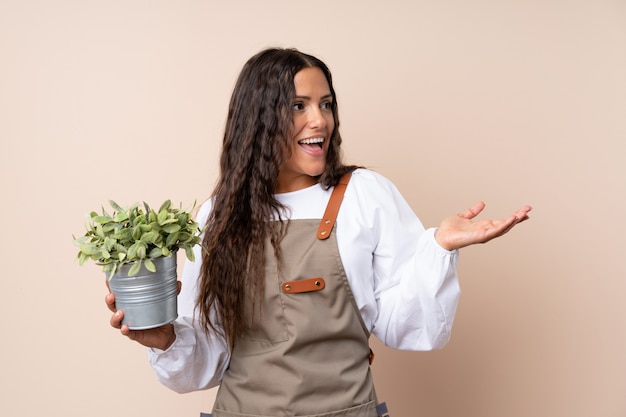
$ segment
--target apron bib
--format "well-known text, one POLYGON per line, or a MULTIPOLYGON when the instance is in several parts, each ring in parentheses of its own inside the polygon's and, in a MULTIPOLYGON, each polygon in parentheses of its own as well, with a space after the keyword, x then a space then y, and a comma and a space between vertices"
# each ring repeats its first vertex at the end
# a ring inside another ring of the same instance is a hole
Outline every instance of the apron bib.
MULTIPOLYGON (((265 290, 261 313, 257 307, 250 327, 234 347, 229 368, 225 373, 216 398, 213 417, 377 417, 376 396, 369 365, 370 353, 368 342, 369 334, 356 305, 340 258, 335 236, 334 218, 330 221, 310 220, 291 220, 281 246, 283 261, 280 276, 271 244, 267 241, 265 247, 265 290)), ((327 209, 338 211, 346 181, 337 187, 327 209)))

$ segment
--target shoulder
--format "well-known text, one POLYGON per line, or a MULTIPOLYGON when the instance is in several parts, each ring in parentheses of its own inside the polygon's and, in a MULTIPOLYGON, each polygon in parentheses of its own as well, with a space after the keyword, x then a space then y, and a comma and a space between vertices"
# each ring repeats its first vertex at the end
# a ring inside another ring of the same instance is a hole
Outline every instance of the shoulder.
POLYGON ((415 214, 393 182, 380 173, 365 169, 359 169, 353 172, 353 177, 347 187, 342 207, 346 206, 346 211, 350 211, 351 214, 360 213, 359 216, 366 220, 366 223, 374 222, 380 219, 400 219, 405 222, 415 217, 415 214))
POLYGON ((346 192, 348 194, 355 194, 358 196, 369 196, 372 198, 382 197, 391 195, 400 194, 393 182, 378 172, 361 168, 354 171, 346 192))
POLYGON ((202 228, 206 224, 207 220, 212 208, 213 199, 209 198, 201 204, 199 208, 194 211, 195 218, 202 228))

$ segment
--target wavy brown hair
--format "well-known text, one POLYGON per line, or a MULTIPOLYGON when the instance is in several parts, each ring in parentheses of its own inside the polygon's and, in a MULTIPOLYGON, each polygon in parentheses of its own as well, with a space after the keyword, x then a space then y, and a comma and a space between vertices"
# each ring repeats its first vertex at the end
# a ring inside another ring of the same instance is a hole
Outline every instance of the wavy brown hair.
POLYGON ((252 293, 253 304, 260 306, 264 288, 264 252, 267 235, 280 265, 280 242, 288 224, 282 217, 285 208, 274 197, 279 171, 290 155, 290 142, 293 136, 293 126, 291 114, 295 94, 294 77, 301 69, 313 67, 321 69, 327 79, 332 97, 332 112, 335 124, 330 140, 325 169, 317 180, 327 188, 336 185, 343 174, 355 168, 341 163, 341 141, 336 98, 329 69, 318 59, 294 49, 272 49, 264 50, 252 57, 244 66, 234 88, 229 107, 220 162, 220 175, 212 197, 212 209, 203 238, 203 253, 198 296, 196 303, 202 325, 207 332, 214 331, 223 336, 232 348, 244 333, 252 318, 246 311, 255 312, 255 308, 246 310, 246 305, 252 293))

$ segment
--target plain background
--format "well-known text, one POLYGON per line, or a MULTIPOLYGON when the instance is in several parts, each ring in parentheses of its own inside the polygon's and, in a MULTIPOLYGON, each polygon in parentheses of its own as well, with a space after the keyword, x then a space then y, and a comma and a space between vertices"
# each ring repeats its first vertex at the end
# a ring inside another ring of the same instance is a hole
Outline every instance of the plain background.
POLYGON ((195 416, 211 408, 214 391, 178 395, 159 385, 148 365, 146 351, 109 328, 103 274, 94 264, 78 267, 70 237, 84 232, 84 215, 112 198, 125 205, 142 199, 156 206, 168 198, 187 206, 207 198, 214 183, 227 105, 236 76, 247 58, 266 46, 296 47, 324 59, 334 73, 347 161, 369 166, 395 182, 426 226, 436 226, 442 217, 459 212, 480 199, 488 203, 484 218, 502 218, 524 203, 533 205, 532 219, 501 240, 462 250, 459 271, 463 292, 450 344, 436 352, 397 352, 373 343, 377 358, 373 367, 380 398, 388 402, 392 417, 623 417, 626 413, 626 371, 625 278, 626 2, 620 0, 442 1, 186 1, 0 0, 0 139, 2 303, 2 356, 0 416, 195 416))

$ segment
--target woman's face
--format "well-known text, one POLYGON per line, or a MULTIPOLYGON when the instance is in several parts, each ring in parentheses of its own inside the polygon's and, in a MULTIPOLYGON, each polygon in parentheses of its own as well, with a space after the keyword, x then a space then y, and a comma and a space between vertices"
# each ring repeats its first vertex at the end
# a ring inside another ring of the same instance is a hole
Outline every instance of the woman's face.
POLYGON ((316 183, 315 177, 321 175, 324 171, 330 138, 334 128, 334 119, 332 111, 332 98, 329 86, 324 73, 317 67, 303 69, 294 76, 295 96, 292 106, 292 117, 294 133, 290 146, 291 154, 279 173, 278 184, 276 192, 281 193, 303 189, 316 183))

